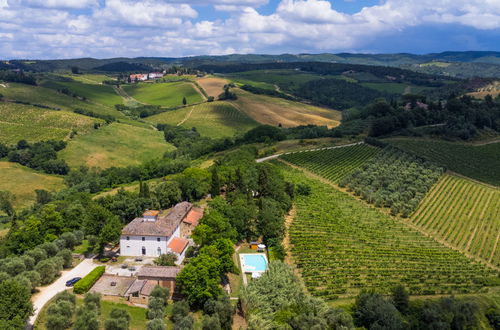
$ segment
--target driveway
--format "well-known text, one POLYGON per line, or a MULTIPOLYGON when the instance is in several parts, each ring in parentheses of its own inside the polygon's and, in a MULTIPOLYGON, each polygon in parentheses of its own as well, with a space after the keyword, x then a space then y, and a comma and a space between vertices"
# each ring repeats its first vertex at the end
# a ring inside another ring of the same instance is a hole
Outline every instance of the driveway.
POLYGON ((93 263, 92 259, 85 259, 75 267, 69 270, 61 272, 61 276, 53 283, 45 287, 38 288, 39 292, 32 296, 32 301, 34 309, 34 314, 29 320, 27 327, 29 330, 33 326, 37 318, 39 313, 45 304, 50 300, 57 294, 69 288, 64 284, 70 279, 76 277, 83 277, 93 270, 97 265, 93 263))

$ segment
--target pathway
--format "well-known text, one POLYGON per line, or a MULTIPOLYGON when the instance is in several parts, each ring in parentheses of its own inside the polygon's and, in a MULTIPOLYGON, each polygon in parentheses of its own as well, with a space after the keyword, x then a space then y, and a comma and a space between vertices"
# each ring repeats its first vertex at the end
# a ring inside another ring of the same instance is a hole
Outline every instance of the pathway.
POLYGON ((85 259, 75 267, 69 270, 63 271, 60 276, 56 281, 49 285, 44 287, 38 288, 40 291, 31 297, 34 309, 34 313, 29 320, 27 327, 27 329, 31 329, 33 326, 40 312, 46 303, 52 299, 55 295, 67 289, 66 285, 66 281, 75 277, 83 277, 93 270, 97 265, 93 263, 93 260, 89 258, 90 259, 85 259))
POLYGON ((364 142, 358 142, 356 143, 355 143, 343 145, 328 147, 319 148, 311 149, 296 151, 289 152, 276 154, 269 156, 257 159, 256 160, 257 163, 259 163, 270 160, 275 159, 283 155, 298 153, 305 152, 318 151, 323 150, 327 150, 341 148, 353 146, 361 144, 364 144, 364 142))

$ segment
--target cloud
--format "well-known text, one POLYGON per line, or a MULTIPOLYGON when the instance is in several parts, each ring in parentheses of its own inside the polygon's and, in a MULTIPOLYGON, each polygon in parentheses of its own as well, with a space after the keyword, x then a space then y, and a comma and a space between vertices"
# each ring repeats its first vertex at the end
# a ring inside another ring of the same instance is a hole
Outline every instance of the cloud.
POLYGON ((64 8, 81 9, 89 7, 98 6, 98 0, 22 0, 21 3, 27 6, 41 7, 48 8, 64 8))
MULTIPOLYGON (((0 57, 6 58, 19 56, 45 58, 84 56, 111 57, 116 56, 175 56, 258 52, 262 53, 343 51, 364 50, 366 46, 389 36, 403 36, 405 30, 425 26, 462 26, 479 31, 500 31, 500 0, 382 0, 375 5, 365 7, 353 14, 346 14, 337 9, 336 3, 342 0, 280 0, 275 6, 267 0, 28 0, 0 0, 0 57), (267 4, 265 14, 258 8, 267 4)), ((468 39, 465 35, 459 39, 455 43, 468 39)), ((437 38, 429 33, 428 38, 437 38)))

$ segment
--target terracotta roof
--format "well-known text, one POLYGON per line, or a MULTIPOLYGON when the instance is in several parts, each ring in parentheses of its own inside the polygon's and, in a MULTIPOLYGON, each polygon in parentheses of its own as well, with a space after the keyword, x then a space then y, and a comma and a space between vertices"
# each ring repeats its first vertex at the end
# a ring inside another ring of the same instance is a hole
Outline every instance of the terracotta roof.
POLYGON ((203 216, 204 210, 201 208, 195 208, 193 207, 189 212, 183 222, 188 223, 194 226, 197 226, 199 222, 199 221, 203 216))
POLYGON ((156 210, 148 210, 144 212, 143 215, 144 216, 157 216, 160 212, 156 210))
POLYGON ((147 280, 144 284, 141 290, 141 294, 144 295, 149 296, 153 290, 158 284, 158 282, 153 280, 147 280))
POLYGON ((122 231, 122 235, 139 236, 171 236, 192 207, 192 204, 188 202, 181 202, 174 206, 170 212, 166 215, 160 215, 156 221, 147 221, 142 217, 136 218, 129 223, 122 231))
POLYGON ((171 266, 144 266, 138 271, 137 276, 140 277, 144 277, 167 278, 176 278, 177 274, 181 271, 179 267, 171 266))
POLYGON ((129 288, 125 294, 125 296, 131 295, 132 294, 136 292, 140 292, 143 286, 146 281, 144 280, 135 280, 129 288))
POLYGON ((185 250, 189 243, 190 242, 186 239, 178 237, 174 237, 170 242, 168 245, 168 248, 172 249, 170 250, 178 254, 183 254, 181 253, 185 250))

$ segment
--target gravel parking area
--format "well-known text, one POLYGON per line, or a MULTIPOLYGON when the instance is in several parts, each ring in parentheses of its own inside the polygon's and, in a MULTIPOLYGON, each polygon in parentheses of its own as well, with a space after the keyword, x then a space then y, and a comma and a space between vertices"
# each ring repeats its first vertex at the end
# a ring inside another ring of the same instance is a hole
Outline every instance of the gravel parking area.
POLYGON ((119 296, 123 296, 132 283, 135 281, 135 278, 130 276, 126 277, 122 276, 109 275, 105 274, 94 284, 90 291, 95 292, 101 293, 102 295, 119 296))
POLYGON ((123 263, 119 263, 111 264, 106 265, 106 274, 112 274, 112 275, 128 277, 133 276, 139 271, 142 266, 147 265, 154 265, 153 260, 156 258, 145 258, 141 261, 136 261, 134 256, 129 258, 125 259, 123 263), (132 266, 135 269, 131 269, 132 266), (123 266, 126 265, 127 267, 123 266))

